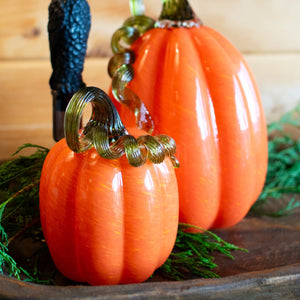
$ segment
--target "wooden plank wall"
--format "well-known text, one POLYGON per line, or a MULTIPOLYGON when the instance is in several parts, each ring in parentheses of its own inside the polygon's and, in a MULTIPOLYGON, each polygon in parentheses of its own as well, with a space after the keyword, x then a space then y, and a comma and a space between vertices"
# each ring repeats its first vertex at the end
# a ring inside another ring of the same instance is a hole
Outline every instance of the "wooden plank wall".
MULTIPOLYGON (((12 1, 0 0, 0 156, 0 160, 7 159, 18 146, 26 142, 35 143, 49 147, 54 144, 52 137, 51 97, 48 82, 51 72, 47 34, 48 8, 50 1, 40 0, 16 0, 12 1)), ((295 107, 300 100, 300 0, 293 0, 189 0, 194 9, 207 26, 213 27, 227 37, 244 55, 252 69, 259 86, 268 122, 278 119, 282 113, 295 107)), ((121 26, 123 21, 130 15, 128 1, 120 0, 103 1, 99 0, 89 0, 92 16, 92 24, 83 76, 86 83, 100 87, 106 90, 109 86, 110 80, 106 72, 107 63, 111 54, 110 47, 110 37, 115 30, 121 26)), ((145 0, 146 11, 148 15, 154 17, 158 16, 161 5, 161 0, 145 0)))

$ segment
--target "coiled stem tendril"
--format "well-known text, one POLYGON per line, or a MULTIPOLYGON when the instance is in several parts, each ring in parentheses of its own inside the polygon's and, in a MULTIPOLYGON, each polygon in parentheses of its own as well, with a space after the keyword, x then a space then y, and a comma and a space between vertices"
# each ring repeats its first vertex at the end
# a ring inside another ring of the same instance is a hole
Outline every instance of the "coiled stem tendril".
POLYGON ((138 167, 142 165, 148 160, 155 164, 163 162, 166 157, 170 157, 174 167, 179 167, 179 163, 175 157, 176 147, 175 141, 171 137, 164 135, 159 135, 155 136, 145 135, 136 138, 129 134, 122 122, 116 109, 107 94, 100 89, 93 87, 86 87, 81 89, 73 95, 66 110, 64 124, 66 141, 70 149, 77 153, 83 152, 93 147, 95 147, 100 156, 107 159, 116 159, 125 154, 131 166, 138 167), (92 106, 92 112, 91 117, 81 133, 79 134, 81 119, 83 111, 89 102, 92 106))
POLYGON ((132 65, 135 60, 135 53, 130 49, 130 45, 145 32, 153 28, 156 21, 144 15, 135 15, 126 20, 122 27, 117 30, 112 37, 111 46, 114 55, 111 59, 108 66, 108 72, 112 80, 112 92, 116 100, 125 105, 131 110, 133 111, 136 117, 136 121, 137 127, 151 133, 154 128, 154 123, 150 114, 146 107, 139 97, 131 90, 126 85, 134 78, 134 71, 132 65))

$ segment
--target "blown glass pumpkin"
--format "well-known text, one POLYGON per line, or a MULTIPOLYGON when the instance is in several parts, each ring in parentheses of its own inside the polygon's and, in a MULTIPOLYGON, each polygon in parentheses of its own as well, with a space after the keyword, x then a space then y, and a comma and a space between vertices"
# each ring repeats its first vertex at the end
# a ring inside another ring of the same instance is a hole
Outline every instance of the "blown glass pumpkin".
MULTIPOLYGON (((86 282, 93 285, 106 284, 133 283, 142 282, 151 276, 155 269, 163 264, 171 252, 175 242, 178 225, 178 194, 176 177, 171 160, 167 157, 163 162, 156 164, 148 161, 138 168, 132 167, 124 155, 118 159, 106 159, 100 156, 94 146, 83 153, 76 153, 69 149, 68 131, 65 138, 56 143, 47 156, 43 166, 40 184, 40 215, 43 232, 53 260, 56 266, 61 273, 72 280, 80 282, 86 282)), ((95 111, 103 115, 103 107, 98 107, 96 102, 95 111)), ((66 117, 69 116, 69 108, 76 93, 71 100, 66 112, 66 117)), ((141 131, 132 129, 133 133, 141 135, 141 131)), ((116 129, 112 128, 113 132, 116 136, 116 129)), ((102 119, 107 119, 108 113, 102 119)), ((127 147, 132 148, 132 144, 127 147)))
MULTIPOLYGON (((176 172, 179 190, 180 214, 180 222, 191 224, 204 228, 220 228, 232 226, 242 220, 258 197, 264 184, 267 167, 267 130, 262 104, 255 80, 243 56, 230 42, 219 33, 203 24, 194 14, 186 0, 165 0, 160 19, 153 28, 142 34, 131 46, 129 52, 134 52, 135 60, 132 64, 135 77, 125 86, 139 97, 148 111, 154 126, 154 134, 158 132, 171 135, 177 143, 177 153, 181 166, 176 172)), ((134 126, 136 112, 114 101, 124 123, 128 126, 134 126)))

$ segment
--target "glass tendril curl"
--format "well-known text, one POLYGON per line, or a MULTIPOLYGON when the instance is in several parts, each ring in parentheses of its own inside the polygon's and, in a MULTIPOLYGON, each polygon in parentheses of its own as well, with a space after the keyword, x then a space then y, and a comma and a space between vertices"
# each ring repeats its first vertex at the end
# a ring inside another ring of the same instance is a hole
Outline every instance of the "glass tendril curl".
POLYGON ((64 124, 66 141, 70 149, 76 153, 80 153, 86 151, 94 146, 100 156, 107 159, 116 159, 125 154, 130 165, 137 167, 141 166, 148 160, 153 163, 157 164, 163 162, 166 157, 170 157, 174 167, 179 167, 179 163, 175 156, 176 148, 175 141, 170 137, 166 135, 156 135, 158 136, 144 135, 136 138, 129 134, 127 130, 123 124, 117 111, 108 95, 101 89, 94 87, 84 87, 74 94, 69 103, 66 110, 64 124), (92 106, 92 113, 90 118, 83 130, 79 134, 83 110, 89 102, 92 106))
POLYGON ((112 80, 112 92, 115 99, 126 106, 133 111, 136 117, 136 123, 137 127, 147 132, 151 133, 154 128, 154 123, 149 112, 144 104, 138 96, 131 90, 126 85, 134 78, 134 71, 132 65, 135 60, 135 53, 130 49, 130 45, 139 38, 142 34, 151 29, 154 28, 155 22, 153 19, 144 15, 135 15, 126 20, 121 28, 120 28, 113 34, 111 42, 111 48, 114 54, 114 55, 109 62, 108 67, 108 72, 112 80))

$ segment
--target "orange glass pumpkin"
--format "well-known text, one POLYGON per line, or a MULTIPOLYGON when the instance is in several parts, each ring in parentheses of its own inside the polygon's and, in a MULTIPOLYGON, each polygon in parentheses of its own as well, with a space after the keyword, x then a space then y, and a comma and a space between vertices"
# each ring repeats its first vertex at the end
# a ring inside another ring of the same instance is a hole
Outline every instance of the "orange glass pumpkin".
POLYGON ((125 156, 118 159, 110 160, 100 157, 94 147, 82 153, 75 153, 67 146, 66 139, 62 139, 51 149, 44 163, 41 176, 40 189, 40 215, 43 232, 55 265, 62 274, 75 281, 82 282, 87 282, 92 285, 142 282, 151 276, 155 269, 163 264, 171 252, 175 242, 178 225, 178 194, 176 176, 171 161, 168 157, 161 164, 155 164, 148 162, 137 168, 130 166, 125 156))
MULTIPOLYGON (((242 220, 258 197, 264 184, 267 167, 267 135, 265 118, 258 90, 255 81, 247 64, 238 50, 218 32, 204 25, 195 17, 186 0, 165 1, 162 16, 156 27, 146 32, 132 44, 131 48, 134 52, 136 58, 133 64, 134 77, 127 87, 137 94, 149 111, 154 123, 154 134, 158 132, 171 135, 177 143, 177 154, 181 167, 176 172, 179 190, 180 214, 180 222, 192 224, 205 228, 219 228, 232 226, 242 220)), ((124 106, 115 104, 125 125, 132 126, 135 122, 134 113, 124 106)))

